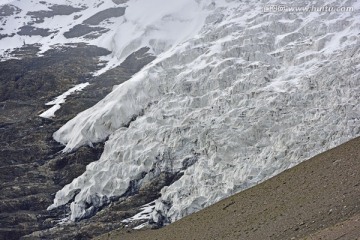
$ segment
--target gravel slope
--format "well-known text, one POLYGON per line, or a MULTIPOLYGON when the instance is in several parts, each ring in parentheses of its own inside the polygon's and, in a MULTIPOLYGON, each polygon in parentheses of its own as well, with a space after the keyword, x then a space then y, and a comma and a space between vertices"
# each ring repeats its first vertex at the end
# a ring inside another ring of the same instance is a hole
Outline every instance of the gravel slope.
POLYGON ((319 155, 288 170, 273 178, 245 191, 235 195, 201 211, 184 218, 167 227, 157 230, 143 230, 139 231, 122 229, 103 236, 98 239, 159 239, 245 239, 249 240, 254 239, 360 239, 360 223, 359 219, 360 211, 360 137, 319 155))

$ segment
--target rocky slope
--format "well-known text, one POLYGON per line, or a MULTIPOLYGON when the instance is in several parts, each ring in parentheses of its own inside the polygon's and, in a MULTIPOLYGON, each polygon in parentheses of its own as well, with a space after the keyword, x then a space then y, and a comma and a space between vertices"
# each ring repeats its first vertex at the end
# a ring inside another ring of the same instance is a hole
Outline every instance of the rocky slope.
POLYGON ((0 109, 0 185, 2 193, 0 200, 0 239, 16 239, 32 232, 53 227, 58 221, 64 217, 64 210, 49 212, 45 209, 53 201, 53 194, 85 171, 86 165, 100 157, 103 149, 103 144, 97 144, 92 148, 84 147, 71 154, 61 154, 60 151, 63 147, 52 139, 52 133, 67 121, 83 110, 93 105, 111 91, 113 85, 120 84, 128 79, 144 65, 154 58, 147 54, 147 49, 143 49, 129 56, 123 64, 101 76, 101 81, 90 74, 97 70, 100 56, 109 54, 109 51, 94 46, 80 45, 64 47, 49 51, 42 57, 37 57, 38 48, 30 45, 17 50, 12 54, 22 58, 19 60, 9 60, 0 63, 0 109), (82 92, 69 97, 53 119, 41 119, 38 114, 45 110, 44 102, 48 101, 65 91, 72 86, 86 81, 91 82, 90 86, 82 92))
MULTIPOLYGON (((359 45, 360 21, 355 12, 329 12, 269 13, 261 12, 261 5, 256 1, 245 2, 230 2, 210 5, 213 9, 199 34, 164 53, 131 79, 120 86, 93 107, 81 113, 62 127, 54 134, 54 138, 66 146, 65 151, 71 152, 81 146, 107 140, 101 159, 88 166, 86 172, 56 194, 54 202, 48 209, 55 209, 65 204, 71 203, 70 221, 90 216, 93 208, 105 206, 112 197, 121 196, 132 186, 136 190, 146 185, 163 172, 183 175, 176 183, 161 189, 161 197, 156 202, 149 221, 160 225, 172 222, 212 204, 228 196, 252 186, 319 153, 359 135, 359 86, 360 49, 359 45)), ((357 6, 355 1, 345 3, 357 6)), ((332 3, 342 6, 342 1, 332 3)))
MULTIPOLYGON (((30 2, 7 0, 0 5, 0 82, 1 176, 4 180, 1 186, 6 194, 1 200, 1 231, 5 239, 70 238, 87 239, 121 226, 143 227, 145 222, 155 227, 166 225, 235 193, 257 184, 317 154, 359 135, 360 20, 358 16, 359 2, 354 0, 336 0, 318 1, 316 5, 342 7, 348 11, 313 11, 311 3, 303 3, 308 10, 284 12, 264 12, 264 7, 275 5, 278 1, 192 0, 181 1, 149 0, 110 1, 56 0, 30 2), (144 211, 131 218, 140 208, 144 211), (73 90, 85 87, 81 92, 73 90)), ((297 1, 289 1, 288 6, 299 6, 297 1)))

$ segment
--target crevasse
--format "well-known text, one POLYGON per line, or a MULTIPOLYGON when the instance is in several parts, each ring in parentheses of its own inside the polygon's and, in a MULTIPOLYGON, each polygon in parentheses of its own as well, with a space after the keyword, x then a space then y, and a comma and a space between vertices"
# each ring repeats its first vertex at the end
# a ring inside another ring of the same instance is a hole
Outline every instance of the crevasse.
MULTIPOLYGON (((199 32, 161 52, 156 60, 93 107, 81 113, 53 135, 56 140, 66 145, 66 151, 71 151, 82 145, 107 140, 101 158, 88 166, 85 173, 57 193, 53 204, 49 209, 68 203, 75 196, 71 206, 71 220, 83 217, 90 205, 101 206, 106 198, 123 195, 132 179, 140 179, 139 184, 145 184, 163 171, 180 172, 184 174, 179 180, 161 191, 162 196, 157 201, 152 217, 156 221, 165 217, 169 223, 216 202, 223 198, 254 185, 319 153, 359 135, 360 109, 359 101, 360 53, 359 48, 360 20, 354 12, 342 13, 337 12, 327 13, 316 12, 294 13, 262 13, 263 4, 256 1, 232 1, 218 6, 214 3, 206 6, 211 10, 199 32)), ((341 5, 341 0, 334 3, 341 5)))

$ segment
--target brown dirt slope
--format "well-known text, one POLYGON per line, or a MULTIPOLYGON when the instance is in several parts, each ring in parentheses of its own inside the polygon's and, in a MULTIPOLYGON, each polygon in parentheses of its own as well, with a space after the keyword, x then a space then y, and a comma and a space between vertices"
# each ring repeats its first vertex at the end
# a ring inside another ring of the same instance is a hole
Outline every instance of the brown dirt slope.
POLYGON ((146 240, 179 239, 189 240, 194 239, 244 239, 248 240, 255 239, 351 239, 360 239, 360 138, 356 138, 340 146, 321 154, 258 185, 224 200, 199 212, 184 218, 164 228, 157 230, 142 230, 138 231, 125 229, 120 229, 105 235, 98 239, 119 239, 123 240, 134 239, 146 240))

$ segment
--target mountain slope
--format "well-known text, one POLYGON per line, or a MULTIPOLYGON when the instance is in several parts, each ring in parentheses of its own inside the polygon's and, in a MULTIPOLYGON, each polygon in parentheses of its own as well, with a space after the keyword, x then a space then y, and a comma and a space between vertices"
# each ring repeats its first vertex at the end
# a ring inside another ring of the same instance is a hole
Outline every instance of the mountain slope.
MULTIPOLYGON (((36 201, 37 210, 29 216, 36 216, 36 211, 41 211, 41 218, 31 218, 21 211, 21 222, 8 216, 11 212, 30 210, 31 191, 15 205, 9 204, 13 198, 0 202, 6 211, 6 227, 15 222, 20 229, 24 220, 37 223, 36 227, 20 230, 22 234, 38 231, 23 238, 89 238, 123 225, 143 227, 147 223, 161 227, 259 183, 315 155, 360 135, 360 70, 360 35, 359 0, 329 0, 316 2, 316 6, 334 6, 334 11, 318 10, 313 3, 287 2, 288 6, 308 7, 299 11, 264 11, 277 4, 277 0, 256 1, 220 0, 155 0, 71 1, 67 0, 29 1, 5 0, 0 7, 0 51, 3 70, 1 92, 5 123, 0 124, 6 154, 3 171, 10 170, 27 173, 18 178, 22 189, 28 173, 36 181, 44 180, 50 187, 36 201), (46 138, 44 146, 50 151, 43 151, 37 160, 35 150, 21 155, 17 143, 30 143, 32 149, 42 149, 40 145, 33 146, 31 139, 46 138), (14 116, 25 118, 19 109, 24 109, 31 117, 31 124, 25 125, 13 120, 14 116), (24 91, 36 106, 28 106, 26 102, 10 101, 8 97, 24 97, 20 93, 24 91), (55 62, 54 69, 38 68, 32 65, 45 59, 55 62), (21 135, 22 129, 32 130, 44 128, 43 123, 51 124, 38 134, 21 135), (84 60, 85 68, 76 53, 81 48, 91 51, 84 60), (76 66, 62 59, 64 52, 72 52, 76 66), (59 145, 49 138, 47 131, 55 132, 53 138, 66 147, 59 153, 59 145), (18 131, 10 145, 6 144, 10 132, 18 126, 18 131), (83 152, 85 157, 75 172, 71 166, 76 165, 83 152), (45 87, 44 96, 39 99, 34 92, 45 87), (132 216, 145 203, 143 214, 132 216), (30 159, 41 166, 28 166, 30 159), (11 72, 11 79, 7 80, 5 71, 11 72), (45 81, 54 74, 56 81, 45 81), (29 72, 34 81, 24 78, 29 72), (22 60, 27 63, 26 68, 21 69, 22 60), (44 113, 45 105, 54 105, 44 113), (12 62, 16 65, 16 70, 9 67, 12 62), (85 86, 82 93, 74 91, 85 86), (106 143, 100 158, 98 153, 106 143), (54 198, 53 204, 48 203, 50 198, 54 198)), ((10 189, 16 188, 10 180, 3 184, 12 198, 10 189)))
MULTIPOLYGON (((207 6, 212 10, 199 34, 165 52, 131 79, 118 87, 95 106, 81 113, 62 127, 54 134, 54 138, 66 146, 65 151, 74 151, 77 147, 107 140, 104 151, 99 161, 90 164, 85 173, 57 193, 50 210, 71 202, 71 220, 78 220, 89 216, 93 209, 109 204, 112 197, 123 196, 130 187, 135 192, 148 184, 163 171, 182 175, 175 183, 162 189, 151 216, 151 221, 156 222, 160 225, 175 221, 214 203, 225 197, 257 184, 306 159, 359 135, 359 86, 360 50, 359 46, 360 22, 356 12, 328 12, 268 13, 262 11, 263 5, 254 0, 247 3, 232 1, 220 4, 211 3, 207 6)), ((356 0, 345 3, 358 7, 356 0)), ((342 1, 334 1, 334 5, 343 6, 342 1)))
POLYGON ((208 12, 205 8, 204 1, 197 2, 192 0, 180 1, 168 1, 158 0, 150 2, 145 0, 103 1, 87 1, 81 0, 71 1, 67 0, 23 1, 10 0, 0 4, 0 22, 2 26, 0 30, 0 54, 3 60, 13 58, 11 51, 22 46, 35 44, 40 47, 40 55, 52 48, 71 43, 85 43, 108 49, 113 53, 102 59, 109 62, 103 69, 96 73, 98 75, 120 64, 132 53, 144 47, 149 47, 151 52, 156 55, 187 39, 195 34, 201 27, 208 12))
POLYGON ((254 187, 228 198, 159 230, 142 230, 138 231, 120 230, 112 232, 97 239, 159 239, 250 239, 332 239, 358 239, 360 235, 360 223, 355 219, 359 219, 360 209, 360 203, 359 199, 360 189, 360 138, 356 138, 340 146, 321 154, 254 187), (315 235, 309 238, 304 237, 315 235))
MULTIPOLYGON (((37 47, 27 46, 18 50, 16 55, 22 58, 0 62, 0 188, 2 193, 0 197, 0 240, 16 240, 23 236, 36 231, 52 228, 64 217, 64 209, 49 212, 45 209, 53 202, 54 193, 83 173, 90 162, 98 160, 103 150, 103 144, 96 144, 92 148, 82 147, 70 154, 61 154, 62 146, 53 140, 52 134, 65 123, 80 112, 92 106, 110 92, 114 84, 120 84, 127 79, 154 58, 146 54, 146 48, 133 54, 120 66, 98 77, 92 77, 91 72, 99 68, 99 57, 110 53, 105 49, 83 44, 79 44, 75 46, 65 46, 46 52, 45 56, 36 57, 37 47), (44 103, 51 100, 73 86, 85 81, 91 82, 89 86, 82 91, 67 97, 66 101, 56 113, 54 119, 40 118, 39 114, 47 108, 44 103)), ((119 226, 108 218, 106 222, 106 229, 114 229, 119 226)), ((105 228, 92 227, 92 231, 98 234, 106 232, 105 228)), ((77 232, 71 231, 72 235, 66 239, 72 239, 77 232)), ((48 236, 47 239, 54 239, 54 236, 48 236)), ((62 236, 67 235, 62 230, 62 236)), ((127 211, 132 211, 130 206, 127 211)))

